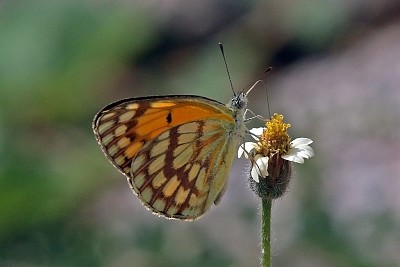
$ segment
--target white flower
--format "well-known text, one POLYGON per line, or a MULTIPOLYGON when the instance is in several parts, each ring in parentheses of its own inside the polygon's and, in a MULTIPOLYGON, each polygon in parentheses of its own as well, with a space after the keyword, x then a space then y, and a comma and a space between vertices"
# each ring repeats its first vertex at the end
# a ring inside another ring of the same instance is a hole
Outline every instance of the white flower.
MULTIPOLYGON (((309 146, 313 141, 308 138, 298 138, 290 142, 289 149, 286 153, 282 154, 281 153, 282 150, 277 150, 269 151, 269 155, 262 155, 257 151, 262 151, 266 146, 259 142, 255 143, 253 142, 247 142, 239 147, 238 151, 238 155, 239 159, 243 154, 245 158, 249 158, 249 155, 253 155, 253 165, 251 171, 251 176, 258 184, 259 180, 259 177, 266 177, 269 175, 268 170, 268 166, 270 157, 277 153, 281 154, 281 159, 302 164, 304 163, 304 159, 308 159, 314 156, 314 150, 309 146)), ((260 128, 254 128, 250 130, 252 136, 255 140, 259 141, 260 138, 267 129, 262 127, 260 128)))

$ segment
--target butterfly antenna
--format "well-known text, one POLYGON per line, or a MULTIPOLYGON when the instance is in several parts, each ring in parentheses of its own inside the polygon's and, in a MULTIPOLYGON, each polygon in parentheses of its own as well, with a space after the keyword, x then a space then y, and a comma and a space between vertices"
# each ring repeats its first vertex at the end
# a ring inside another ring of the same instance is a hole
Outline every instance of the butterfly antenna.
MULTIPOLYGON (((271 116, 270 107, 268 93, 268 89, 265 83, 264 83, 266 93, 266 97, 268 112, 270 118, 271 116)), ((271 70, 272 72, 272 67, 270 67, 266 69, 263 75, 264 76, 266 76, 271 70)))
POLYGON ((234 95, 236 95, 235 91, 234 91, 231 77, 229 71, 227 63, 224 52, 224 48, 222 43, 219 43, 219 45, 223 58, 225 65, 229 80, 232 91, 234 95))

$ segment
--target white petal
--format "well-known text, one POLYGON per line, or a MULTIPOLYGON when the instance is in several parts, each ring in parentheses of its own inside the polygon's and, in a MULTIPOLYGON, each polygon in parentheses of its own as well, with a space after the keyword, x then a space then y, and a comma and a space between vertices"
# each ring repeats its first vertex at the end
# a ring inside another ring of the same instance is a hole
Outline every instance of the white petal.
POLYGON ((254 162, 251 171, 251 176, 255 182, 256 181, 258 184, 260 176, 261 177, 265 177, 269 174, 268 173, 266 170, 268 167, 268 157, 264 157, 258 154, 254 158, 254 162))
POLYGON ((286 160, 302 164, 303 162, 304 164, 304 158, 299 155, 300 151, 299 149, 295 148, 291 148, 287 153, 286 155, 283 155, 280 157, 286 160))
POLYGON ((254 149, 258 147, 257 143, 249 142, 244 143, 246 144, 241 144, 238 149, 238 158, 240 158, 244 153, 244 157, 247 158, 248 158, 248 154, 254 149), (247 153, 244 152, 246 151, 247 153))
POLYGON ((258 184, 260 176, 261 177, 266 177, 269 175, 268 170, 268 165, 269 159, 268 157, 264 157, 260 155, 256 155, 254 158, 254 163, 251 170, 251 176, 255 182, 256 181, 258 184))
POLYGON ((291 147, 296 147, 302 145, 308 145, 314 142, 311 139, 307 138, 297 138, 291 142, 291 147))
POLYGON ((304 163, 304 159, 308 159, 314 156, 314 150, 308 145, 313 142, 311 139, 307 138, 297 138, 291 142, 291 147, 287 153, 287 154, 282 156, 283 159, 301 164, 304 163))
POLYGON ((260 173, 258 174, 262 177, 264 177, 268 176, 268 166, 269 158, 267 157, 261 157, 256 160, 256 165, 259 167, 257 168, 260 173))
POLYGON ((237 157, 240 158, 241 158, 241 157, 244 152, 244 146, 246 145, 242 144, 241 144, 238 149, 238 153, 237 157))
POLYGON ((253 128, 250 130, 249 130, 251 134, 251 135, 257 142, 259 139, 258 137, 262 135, 262 134, 266 128, 262 127, 258 127, 260 128, 253 128))
POLYGON ((308 159, 314 156, 314 151, 308 144, 313 141, 307 138, 297 138, 299 139, 303 139, 303 142, 297 142, 296 146, 291 143, 292 148, 294 148, 298 149, 300 154, 298 155, 300 156, 308 159))
POLYGON ((299 154, 304 158, 308 159, 314 156, 314 151, 310 146, 306 145, 307 146, 302 146, 297 148, 301 150, 300 151, 299 154))

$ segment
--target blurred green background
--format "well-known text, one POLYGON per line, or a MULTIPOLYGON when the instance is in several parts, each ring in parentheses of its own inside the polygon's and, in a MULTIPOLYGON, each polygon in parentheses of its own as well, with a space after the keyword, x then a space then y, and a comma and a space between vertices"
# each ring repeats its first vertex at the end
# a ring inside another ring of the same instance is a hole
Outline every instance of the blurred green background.
MULTIPOLYGON (((221 203, 196 222, 169 221, 155 216, 146 210, 132 194, 124 178, 107 161, 92 135, 91 124, 94 114, 105 105, 121 98, 157 94, 198 94, 226 103, 232 94, 217 43, 223 42, 235 89, 239 90, 259 79, 268 66, 275 68, 267 77, 271 111, 283 113, 292 126, 291 137, 309 137, 314 140, 315 158, 302 165, 296 165, 289 192, 274 202, 272 225, 273 266, 400 266, 400 87, 400 3, 394 0, 338 1, 319 0, 279 1, 178 0, 174 1, 45 1, 0 1, 0 266, 258 266, 260 259, 260 202, 246 186, 246 161, 237 159, 233 167, 227 191, 221 203)), ((267 116, 265 92, 261 86, 250 94, 250 107, 255 113, 267 116)))

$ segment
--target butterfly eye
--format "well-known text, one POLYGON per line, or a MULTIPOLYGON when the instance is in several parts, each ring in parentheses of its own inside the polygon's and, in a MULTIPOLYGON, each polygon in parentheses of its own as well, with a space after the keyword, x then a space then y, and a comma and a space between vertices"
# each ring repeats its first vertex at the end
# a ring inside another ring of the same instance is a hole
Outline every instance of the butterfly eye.
POLYGON ((240 92, 239 94, 236 94, 232 97, 230 105, 232 107, 236 110, 240 110, 245 109, 245 108, 247 105, 247 100, 246 96, 244 92, 240 92))

